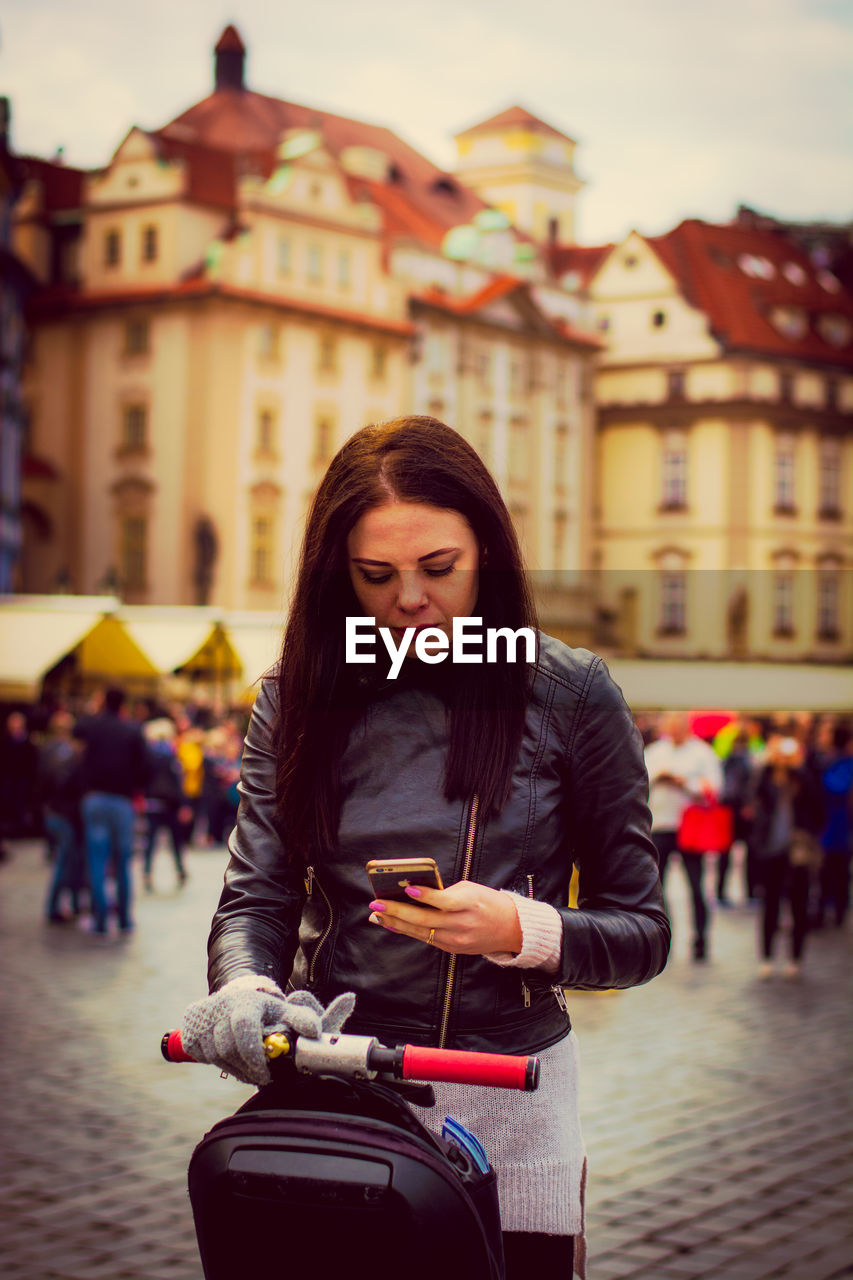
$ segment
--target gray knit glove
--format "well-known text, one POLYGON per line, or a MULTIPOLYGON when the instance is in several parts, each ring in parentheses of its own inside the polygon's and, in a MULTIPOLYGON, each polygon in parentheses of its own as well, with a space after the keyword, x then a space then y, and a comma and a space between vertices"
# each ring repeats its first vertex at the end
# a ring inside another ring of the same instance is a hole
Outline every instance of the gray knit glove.
POLYGON ((181 1028, 182 1043, 186 1052, 199 1062, 211 1063, 246 1083, 265 1085, 272 1081, 263 1044, 264 1037, 274 1032, 288 1032, 314 1039, 323 1034, 338 1034, 355 1006, 355 997, 351 992, 340 995, 325 1009, 309 991, 297 991, 285 996, 271 978, 260 975, 249 975, 230 981, 219 990, 189 1006, 185 1012, 181 1028))

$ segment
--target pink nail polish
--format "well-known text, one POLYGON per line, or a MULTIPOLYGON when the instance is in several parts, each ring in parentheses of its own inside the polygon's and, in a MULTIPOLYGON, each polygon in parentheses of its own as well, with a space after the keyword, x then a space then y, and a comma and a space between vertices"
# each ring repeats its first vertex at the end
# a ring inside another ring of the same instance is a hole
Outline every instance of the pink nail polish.
POLYGON ((380 912, 384 912, 386 909, 385 905, 382 902, 376 901, 369 903, 371 911, 380 912))
POLYGON ((409 896, 416 899, 422 897, 422 890, 415 886, 407 886, 404 892, 409 896))

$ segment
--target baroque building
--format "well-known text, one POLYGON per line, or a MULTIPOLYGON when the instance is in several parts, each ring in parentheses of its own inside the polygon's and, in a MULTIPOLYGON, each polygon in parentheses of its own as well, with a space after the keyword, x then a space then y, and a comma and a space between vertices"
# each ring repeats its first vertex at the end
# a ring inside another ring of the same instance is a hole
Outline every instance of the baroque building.
POLYGON ((29 312, 33 338, 25 383, 31 450, 44 464, 44 475, 28 482, 28 501, 44 528, 25 550, 21 587, 27 591, 117 591, 129 603, 209 604, 224 608, 279 610, 284 604, 308 504, 332 453, 360 426, 408 412, 431 413, 459 428, 489 462, 514 512, 530 561, 553 581, 592 562, 590 471, 594 434, 591 368, 600 348, 583 298, 555 276, 547 250, 458 177, 440 170, 386 128, 256 93, 245 85, 245 47, 231 26, 216 44, 214 92, 158 130, 130 129, 103 170, 88 173, 32 159, 16 216, 16 244, 40 283, 29 312))
POLYGON ((600 597, 611 644, 624 653, 670 658, 682 655, 848 663, 853 653, 853 299, 832 271, 816 262, 788 236, 747 217, 726 226, 687 220, 662 237, 631 234, 621 244, 583 251, 561 250, 561 266, 585 271, 600 334, 608 342, 596 375, 597 435, 595 538, 600 597))

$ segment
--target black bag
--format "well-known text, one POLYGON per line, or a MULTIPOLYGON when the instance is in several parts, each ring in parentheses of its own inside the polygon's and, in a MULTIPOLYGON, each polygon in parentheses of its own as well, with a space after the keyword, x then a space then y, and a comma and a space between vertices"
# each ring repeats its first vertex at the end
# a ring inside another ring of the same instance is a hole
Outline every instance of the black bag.
POLYGON ((189 1167, 189 1190, 205 1280, 251 1280, 255 1277, 312 1280, 377 1280, 396 1274, 411 1280, 503 1280, 504 1269, 495 1171, 481 1172, 462 1149, 429 1133, 395 1091, 381 1084, 321 1077, 296 1076, 258 1091, 236 1114, 216 1124, 195 1149, 189 1167))

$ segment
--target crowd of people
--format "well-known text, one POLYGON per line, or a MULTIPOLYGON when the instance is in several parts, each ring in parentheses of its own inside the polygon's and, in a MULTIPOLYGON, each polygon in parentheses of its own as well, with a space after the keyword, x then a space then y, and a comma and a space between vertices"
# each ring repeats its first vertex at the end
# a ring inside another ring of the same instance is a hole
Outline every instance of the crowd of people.
POLYGON ((790 978, 799 974, 809 929, 843 925, 849 909, 851 857, 853 850, 853 723, 839 716, 778 715, 762 720, 732 717, 712 733, 699 734, 686 714, 675 712, 639 721, 649 777, 652 836, 657 849, 663 885, 672 855, 679 857, 689 887, 693 921, 692 957, 697 963, 707 960, 710 915, 705 895, 705 866, 708 853, 717 854, 716 899, 721 908, 732 905, 729 893, 733 850, 739 851, 743 878, 740 899, 760 906, 759 977, 771 977, 783 905, 787 901, 791 924, 789 957, 782 971, 790 978))
MULTIPOLYGON (((77 709, 65 705, 28 715, 17 709, 7 715, 0 746, 0 836, 44 835, 50 867, 44 917, 51 924, 83 919, 94 932, 106 932, 112 908, 120 929, 131 930, 131 864, 139 856, 144 890, 154 891, 153 864, 158 850, 169 847, 179 887, 186 883, 185 848, 224 845, 237 817, 239 771, 247 716, 243 710, 215 712, 203 705, 130 701, 115 687, 77 709), (106 884, 114 880, 114 907, 107 900, 106 884)), ((759 976, 770 977, 785 903, 790 917, 789 956, 782 972, 793 978, 800 970, 808 931, 843 924, 849 911, 853 821, 853 721, 836 715, 779 714, 765 719, 734 717, 710 733, 697 717, 670 712, 637 716, 649 775, 652 828, 664 889, 672 860, 680 862, 687 883, 692 911, 692 957, 697 963, 708 959, 711 913, 706 897, 708 855, 714 855, 716 906, 727 909, 736 899, 759 910, 759 976), (731 896, 734 872, 743 879, 731 896)))
POLYGON ((107 934, 113 912, 120 931, 132 930, 132 863, 137 854, 141 857, 144 889, 154 891, 153 860, 164 843, 170 846, 178 887, 187 883, 184 853, 188 845, 223 845, 234 825, 239 801, 237 788, 246 722, 244 711, 214 712, 202 704, 161 705, 148 699, 131 702, 117 685, 76 708, 64 705, 8 714, 0 745, 0 857, 3 838, 44 835, 51 872, 44 907, 46 922, 57 925, 79 920, 94 933, 107 934))

